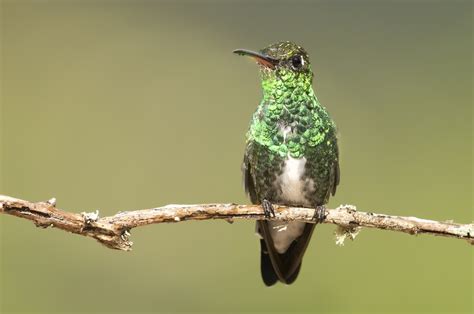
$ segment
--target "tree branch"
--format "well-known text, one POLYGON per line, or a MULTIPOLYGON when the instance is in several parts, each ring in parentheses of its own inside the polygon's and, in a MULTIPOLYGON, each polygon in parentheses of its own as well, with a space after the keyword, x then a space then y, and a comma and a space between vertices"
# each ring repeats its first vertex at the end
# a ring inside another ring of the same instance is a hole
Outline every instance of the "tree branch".
MULTIPOLYGON (((113 216, 99 218, 98 211, 94 213, 75 213, 67 212, 57 208, 55 198, 45 202, 31 202, 7 196, 0 195, 0 212, 11 215, 31 220, 39 227, 53 227, 66 231, 93 238, 110 248, 127 251, 131 250, 130 231, 133 228, 156 223, 175 222, 190 220, 224 219, 231 222, 235 219, 265 219, 263 209, 258 205, 216 204, 184 205, 171 205, 149 209, 120 212, 113 216)), ((338 224, 337 241, 340 245, 346 237, 354 238, 361 227, 373 228, 404 232, 414 235, 423 233, 467 240, 470 244, 474 244, 474 224, 461 224, 450 222, 441 222, 410 217, 394 216, 357 211, 353 205, 343 205, 335 209, 326 209, 326 217, 324 223, 338 224)), ((313 222, 314 209, 274 205, 276 216, 270 220, 285 221, 296 221, 313 222)))

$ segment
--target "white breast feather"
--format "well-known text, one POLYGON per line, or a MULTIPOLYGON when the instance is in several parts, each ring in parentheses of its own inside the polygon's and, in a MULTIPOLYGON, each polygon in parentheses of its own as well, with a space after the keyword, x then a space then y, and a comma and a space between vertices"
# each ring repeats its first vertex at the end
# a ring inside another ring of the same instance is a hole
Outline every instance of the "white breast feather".
MULTIPOLYGON (((314 189, 314 184, 312 180, 309 181, 301 179, 305 169, 306 159, 305 157, 297 159, 289 156, 285 162, 282 174, 276 180, 277 187, 281 187, 281 193, 279 196, 287 205, 298 205, 311 206, 311 205, 305 196, 305 186, 314 189)), ((272 236, 275 248, 279 254, 286 252, 293 240, 301 235, 305 226, 305 222, 292 222, 288 223, 275 221, 277 222, 269 222, 271 236, 272 236)))
POLYGON ((304 193, 305 181, 302 180, 302 176, 305 170, 306 158, 302 158, 298 159, 289 156, 285 163, 282 174, 280 176, 277 180, 277 184, 281 187, 281 193, 280 198, 284 200, 288 204, 304 205, 307 201, 304 193))

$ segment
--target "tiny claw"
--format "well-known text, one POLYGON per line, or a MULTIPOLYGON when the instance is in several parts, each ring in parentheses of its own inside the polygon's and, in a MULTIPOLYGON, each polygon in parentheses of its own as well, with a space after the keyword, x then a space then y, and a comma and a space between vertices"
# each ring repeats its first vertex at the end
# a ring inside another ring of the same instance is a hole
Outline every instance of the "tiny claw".
POLYGON ((129 230, 127 229, 126 229, 121 233, 120 238, 124 241, 128 241, 128 238, 129 240, 131 234, 129 230))
POLYGON ((262 205, 264 212, 265 218, 270 219, 268 218, 275 217, 275 212, 273 206, 270 201, 269 201, 265 199, 262 201, 262 205))
POLYGON ((326 217, 326 207, 323 205, 319 206, 316 206, 314 214, 312 218, 316 223, 317 224, 323 223, 326 217))

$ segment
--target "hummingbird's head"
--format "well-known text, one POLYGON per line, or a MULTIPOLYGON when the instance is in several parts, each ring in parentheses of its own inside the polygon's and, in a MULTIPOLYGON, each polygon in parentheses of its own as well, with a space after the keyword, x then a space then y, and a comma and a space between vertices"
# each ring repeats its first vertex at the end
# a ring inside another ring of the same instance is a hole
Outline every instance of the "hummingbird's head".
POLYGON ((257 52, 244 49, 239 49, 232 51, 236 54, 251 57, 256 61, 260 68, 262 78, 263 88, 266 95, 269 89, 292 89, 298 87, 311 88, 313 75, 310 64, 307 52, 300 46, 288 41, 284 41, 273 44, 257 52))

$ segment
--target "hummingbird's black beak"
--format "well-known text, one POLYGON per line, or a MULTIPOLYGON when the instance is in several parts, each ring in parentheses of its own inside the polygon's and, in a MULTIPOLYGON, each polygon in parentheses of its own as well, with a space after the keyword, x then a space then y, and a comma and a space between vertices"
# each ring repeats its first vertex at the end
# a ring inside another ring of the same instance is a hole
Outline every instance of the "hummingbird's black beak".
POLYGON ((232 52, 239 55, 252 57, 257 63, 264 66, 268 68, 272 68, 272 69, 278 64, 279 60, 261 53, 245 49, 237 49, 232 52))

